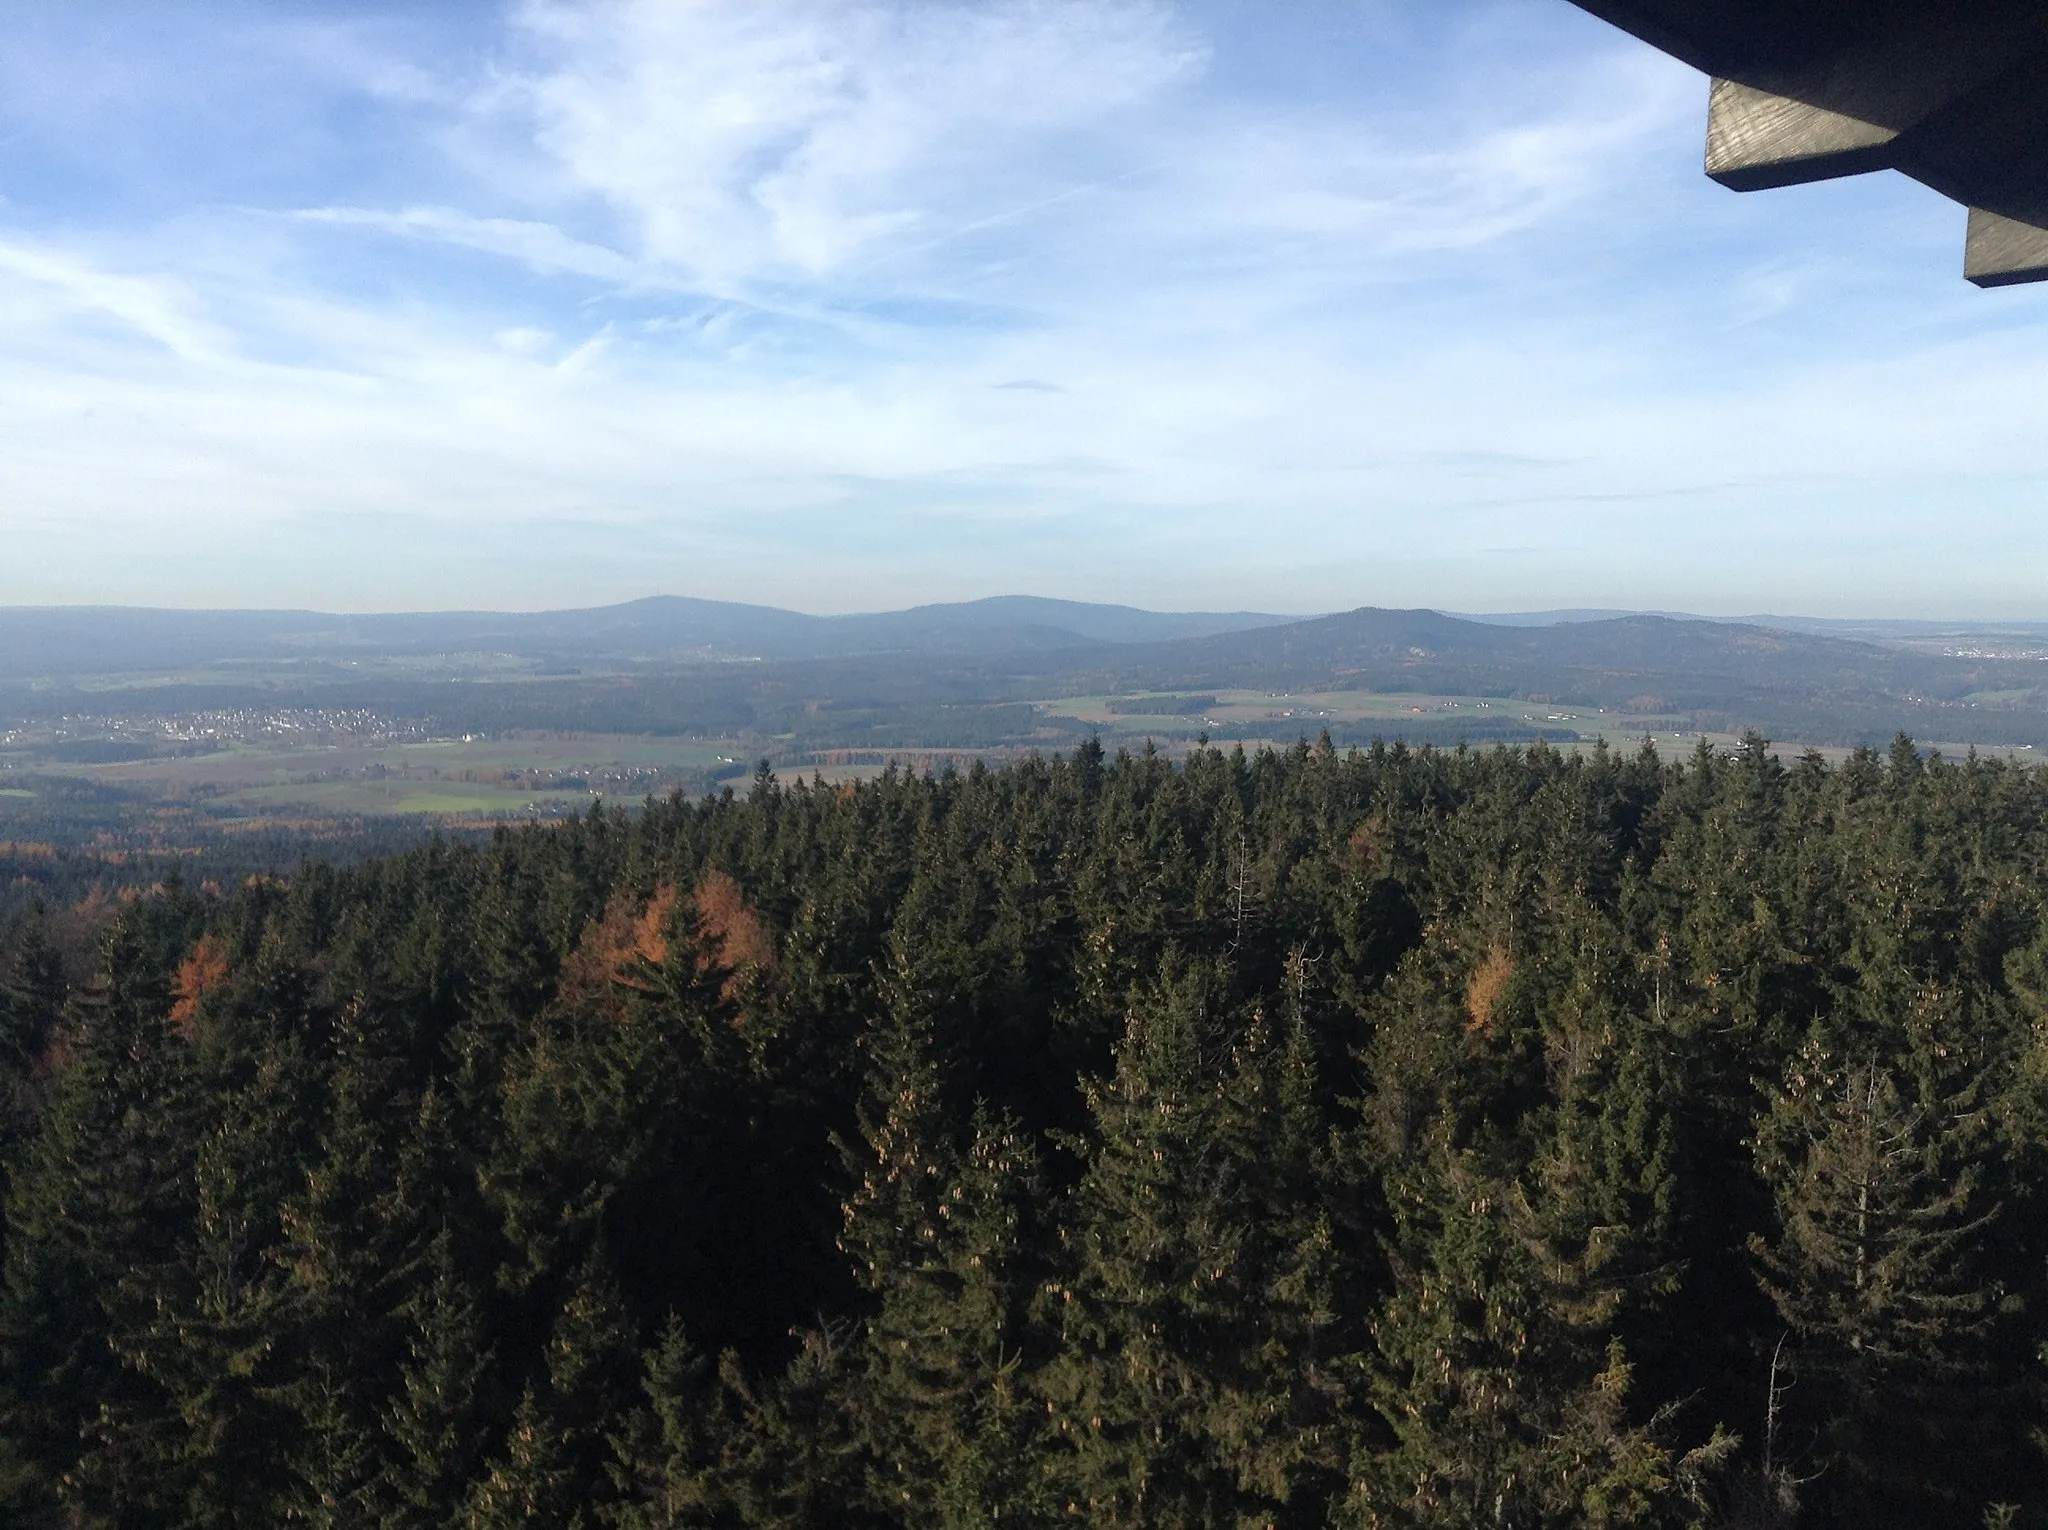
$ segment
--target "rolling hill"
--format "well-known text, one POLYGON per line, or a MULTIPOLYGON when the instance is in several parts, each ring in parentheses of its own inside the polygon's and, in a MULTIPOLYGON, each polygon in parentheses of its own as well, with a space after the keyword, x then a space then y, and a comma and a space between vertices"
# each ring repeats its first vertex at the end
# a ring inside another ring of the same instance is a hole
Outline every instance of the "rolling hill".
POLYGON ((553 666, 569 663, 633 668, 744 659, 805 660, 904 652, 1002 654, 1115 643, 1184 639, 1288 622, 1295 618, 1257 613, 1157 613, 1129 607, 1014 596, 872 614, 819 616, 768 607, 665 595, 608 607, 533 613, 462 612, 347 615, 300 611, 189 611, 112 607, 0 607, 0 681, 182 669, 218 664, 283 663, 311 665, 493 653, 553 666))

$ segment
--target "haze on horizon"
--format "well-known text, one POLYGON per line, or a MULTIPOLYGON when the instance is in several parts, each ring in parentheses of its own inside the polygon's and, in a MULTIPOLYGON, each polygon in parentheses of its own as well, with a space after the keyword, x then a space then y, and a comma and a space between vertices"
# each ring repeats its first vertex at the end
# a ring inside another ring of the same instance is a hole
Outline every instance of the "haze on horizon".
POLYGON ((1019 592, 1174 609, 1657 607, 1717 614, 2046 617, 2048 434, 2041 422, 2048 288, 1979 293, 1956 279, 1959 209, 1893 175, 1739 198, 1700 176, 1698 78, 1558 0, 1185 0, 735 0, 170 7, 21 0, 0 77, 0 603, 400 609, 585 607, 664 591, 834 613, 1019 592))

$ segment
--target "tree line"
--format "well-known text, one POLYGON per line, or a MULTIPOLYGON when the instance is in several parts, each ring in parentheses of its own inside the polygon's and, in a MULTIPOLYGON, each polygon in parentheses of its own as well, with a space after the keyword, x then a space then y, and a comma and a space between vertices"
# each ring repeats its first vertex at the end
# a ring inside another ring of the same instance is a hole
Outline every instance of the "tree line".
POLYGON ((2048 1524, 2043 1342, 2048 1340, 2048 777, 1994 762, 1927 760, 1912 746, 1783 764, 1755 737, 1729 752, 1293 748, 1033 759, 998 769, 732 791, 202 891, 174 880, 124 904, 86 960, 26 915, 0 948, 0 1517, 19 1526, 1155 1527, 1927 1526, 2048 1524))

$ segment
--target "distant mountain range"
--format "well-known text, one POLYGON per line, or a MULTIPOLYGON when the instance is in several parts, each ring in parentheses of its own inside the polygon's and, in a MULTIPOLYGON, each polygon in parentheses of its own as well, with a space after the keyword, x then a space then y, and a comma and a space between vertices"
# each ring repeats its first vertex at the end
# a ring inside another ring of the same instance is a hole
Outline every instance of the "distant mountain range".
POLYGON ((611 607, 531 614, 466 612, 348 616, 303 612, 195 612, 108 608, 0 608, 0 714, 27 717, 125 709, 189 710, 283 701, 433 718, 458 730, 552 729, 809 739, 1028 738, 1038 714, 1019 703, 1141 691, 1348 690, 1520 698, 1829 742, 1884 739, 1900 728, 1931 740, 2048 745, 2048 624, 1867 623, 1770 618, 1748 623, 1659 614, 1568 611, 1473 617, 1369 607, 1310 619, 1255 612, 1171 613, 1017 596, 864 615, 821 617, 761 606, 662 596, 611 607), (108 689, 111 675, 151 682, 108 689))
POLYGON ((1299 656, 1328 642, 1379 649, 1393 643, 1525 662, 1536 654, 1646 640, 1659 629, 1640 624, 1662 620, 1723 655, 1787 654, 1784 644, 1749 639, 1709 640, 1705 628, 1752 629, 1895 645, 1952 636, 2048 640, 2048 622, 1959 623, 1759 616, 1740 620, 1600 609, 1466 615, 1369 609, 1319 618, 1252 612, 1156 612, 1130 607, 1016 595, 859 615, 819 616, 766 606, 665 595, 606 607, 532 613, 453 612, 344 615, 306 611, 177 610, 124 607, 0 607, 0 682, 254 663, 323 664, 474 654, 500 654, 541 664, 643 668, 739 660, 816 661, 915 653, 942 659, 1021 659, 1108 645, 1155 645, 1265 630, 1273 636, 1249 647, 1224 643, 1230 652, 1299 656), (1502 628, 1555 632, 1556 636, 1517 642, 1483 637, 1502 628))
POLYGON ((191 611, 119 607, 0 607, 0 680, 171 670, 235 662, 336 661, 491 652, 539 660, 639 666, 744 659, 832 659, 892 653, 993 654, 1199 637, 1297 621, 1297 617, 1257 613, 1157 613, 1130 607, 1015 596, 860 615, 818 616, 770 607, 664 595, 608 607, 534 613, 465 612, 347 615, 300 611, 191 611))
POLYGON ((1353 688, 1453 695, 1493 695, 1588 705, 1626 713, 1674 713, 1716 719, 1715 726, 1748 723, 1791 737, 1822 715, 1838 720, 1830 734, 1883 732, 1885 717, 1946 730, 1929 736, 1970 738, 1985 695, 2002 698, 1993 706, 2041 711, 2048 664, 2040 659, 1952 656, 1851 638, 1706 619, 1640 615, 1524 626, 1459 618, 1428 610, 1361 610, 1228 635, 1126 647, 1105 658, 1105 673, 1085 679, 1088 690, 1268 688, 1293 691, 1353 688))
POLYGON ((1785 631, 1863 638, 1879 641, 1904 641, 1958 635, 1977 637, 1992 635, 2048 639, 2048 622, 2004 619, 1953 619, 1829 618, 1768 614, 1716 617, 1666 610, 1635 610, 1612 608, 1568 608, 1529 612, 1495 613, 1442 613, 1490 625, 1535 627, 1603 621, 1630 617, 1653 616, 1681 621, 1753 626, 1785 631))

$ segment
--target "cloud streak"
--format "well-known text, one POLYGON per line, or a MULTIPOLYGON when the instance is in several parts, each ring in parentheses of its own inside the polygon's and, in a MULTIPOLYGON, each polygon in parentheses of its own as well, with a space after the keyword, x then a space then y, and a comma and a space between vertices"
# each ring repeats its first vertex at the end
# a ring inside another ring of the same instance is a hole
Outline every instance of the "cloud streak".
POLYGON ((110 319, 135 336, 193 364, 212 365, 224 359, 225 333, 195 314, 169 281, 107 271, 60 253, 0 242, 0 278, 13 278, 17 302, 11 305, 9 330, 18 335, 35 327, 57 328, 70 318, 110 319), (33 301, 36 293, 49 299, 44 305, 33 301))
POLYGON ((456 209, 427 207, 388 212, 362 208, 331 207, 304 209, 295 215, 309 222, 371 230, 398 236, 439 242, 516 261, 537 272, 573 274, 608 283, 634 285, 643 280, 647 272, 635 262, 608 248, 574 239, 553 224, 537 221, 475 216, 456 209))

